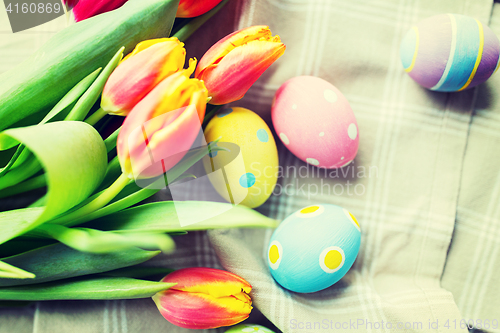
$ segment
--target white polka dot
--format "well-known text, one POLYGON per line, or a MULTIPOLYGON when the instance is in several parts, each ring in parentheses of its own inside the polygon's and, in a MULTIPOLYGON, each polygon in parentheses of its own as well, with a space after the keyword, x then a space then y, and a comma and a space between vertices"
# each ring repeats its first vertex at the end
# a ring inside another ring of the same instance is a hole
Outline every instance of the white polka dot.
POLYGON ((287 145, 290 143, 288 138, 284 133, 280 133, 280 135, 279 135, 283 143, 287 145))
POLYGON ((325 135, 325 133, 324 132, 320 132, 319 135, 320 137, 321 135, 321 137, 325 135))
POLYGON ((322 214, 323 213, 325 209, 324 206, 320 205, 314 205, 316 206, 311 206, 305 207, 297 211, 294 215, 301 218, 310 218, 315 217, 322 214), (316 210, 312 212, 308 212, 304 213, 303 211, 310 207, 317 207, 317 209, 316 210))
POLYGON ((269 247, 268 254, 268 262, 270 266, 273 270, 276 270, 279 266, 283 255, 283 251, 282 246, 278 241, 274 240, 270 245, 269 247), (276 261, 276 262, 273 263, 269 255, 270 255, 270 251, 273 246, 276 246, 278 251, 278 257, 276 261))
POLYGON ((336 93, 332 90, 330 89, 326 89, 324 92, 324 97, 328 102, 332 103, 336 102, 338 98, 336 93))
POLYGON ((333 273, 341 269, 343 266, 345 262, 345 254, 343 250, 339 247, 335 246, 333 246, 325 249, 321 252, 319 260, 320 267, 327 273, 333 273), (334 251, 338 252, 341 256, 341 261, 338 266, 332 269, 326 266, 325 260, 327 255, 329 251, 334 251))
POLYGON ((357 136, 357 128, 355 124, 353 123, 351 123, 348 128, 348 135, 350 139, 355 140, 357 136))
POLYGON ((319 161, 315 159, 311 158, 308 158, 306 159, 307 163, 317 166, 318 164, 319 166, 319 161))
POLYGON ((292 109, 297 109, 297 105, 295 104, 293 104, 292 107, 292 109))
POLYGON ((341 160, 344 160, 345 157, 341 157, 341 160))
POLYGON ((352 215, 351 215, 349 211, 348 211, 344 208, 343 207, 343 211, 346 216, 351 223, 356 227, 359 232, 360 230, 360 228, 358 223, 354 220, 352 215))

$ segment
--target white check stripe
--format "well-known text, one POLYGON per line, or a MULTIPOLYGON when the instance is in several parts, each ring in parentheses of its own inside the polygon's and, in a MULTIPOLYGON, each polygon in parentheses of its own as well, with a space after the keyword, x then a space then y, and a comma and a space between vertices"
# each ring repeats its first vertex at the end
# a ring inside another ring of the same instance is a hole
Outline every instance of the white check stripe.
POLYGON ((114 300, 112 302, 111 300, 112 306, 111 314, 112 318, 112 333, 117 333, 119 332, 118 317, 118 303, 121 301, 114 300))
POLYGON ((120 303, 120 312, 122 333, 128 333, 127 319, 126 306, 126 300, 121 300, 120 303))
POLYGON ((111 329, 110 327, 109 316, 109 305, 111 301, 107 300, 105 301, 104 302, 103 321, 103 323, 104 333, 110 333, 111 329))
MULTIPOLYGON (((470 266, 465 279, 464 287, 462 291, 462 296, 458 301, 459 306, 463 311, 465 316, 470 313, 471 314, 473 303, 474 305, 473 299, 477 297, 474 290, 478 287, 474 282, 481 271, 484 264, 483 260, 481 260, 484 255, 484 251, 489 248, 487 240, 485 239, 491 227, 491 221, 485 221, 481 226, 481 231, 479 241, 473 252, 473 255, 470 262, 470 266)), ((485 213, 486 216, 492 216, 498 203, 498 199, 500 195, 500 173, 496 180, 492 194, 485 213)))
POLYGON ((305 68, 310 52, 314 53, 314 50, 310 48, 310 44, 312 40, 315 36, 312 33, 314 21, 315 12, 313 8, 314 8, 315 1, 310 1, 309 6, 307 10, 307 14, 305 24, 303 29, 304 33, 304 39, 300 44, 302 49, 300 55, 295 75, 298 76, 305 74, 305 68))
POLYGON ((313 13, 314 13, 312 29, 311 30, 311 35, 312 37, 308 46, 308 56, 304 68, 302 72, 303 75, 314 75, 313 69, 320 55, 319 50, 320 45, 325 42, 320 37, 325 35, 321 33, 321 29, 323 25, 324 15, 326 9, 323 0, 314 0, 315 5, 313 13))

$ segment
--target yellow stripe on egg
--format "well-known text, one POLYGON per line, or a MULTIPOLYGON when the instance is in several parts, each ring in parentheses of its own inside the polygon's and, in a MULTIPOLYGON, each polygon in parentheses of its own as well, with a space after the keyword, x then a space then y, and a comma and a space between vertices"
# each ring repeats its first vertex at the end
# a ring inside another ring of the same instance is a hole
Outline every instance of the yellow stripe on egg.
POLYGON ((412 29, 415 31, 416 37, 416 41, 415 50, 413 56, 412 61, 409 67, 404 70, 408 73, 409 73, 412 71, 415 65, 416 60, 418 52, 419 46, 419 34, 418 29, 415 25, 412 29))
POLYGON ((467 81, 458 91, 461 91, 465 89, 469 86, 473 79, 476 73, 482 58, 484 46, 484 32, 483 27, 481 22, 476 19, 477 25, 478 23, 479 31, 480 44, 479 46, 478 53, 474 67, 467 81))

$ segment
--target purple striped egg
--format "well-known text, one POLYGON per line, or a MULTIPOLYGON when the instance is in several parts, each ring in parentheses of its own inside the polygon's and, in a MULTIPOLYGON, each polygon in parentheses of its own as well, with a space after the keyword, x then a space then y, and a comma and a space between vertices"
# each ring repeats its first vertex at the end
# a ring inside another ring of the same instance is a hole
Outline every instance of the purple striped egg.
POLYGON ((500 43, 497 37, 490 28, 474 18, 457 14, 441 14, 423 20, 409 30, 402 41, 400 49, 400 56, 404 68, 411 78, 424 87, 431 90, 447 92, 459 91, 473 87, 487 80, 498 68, 500 49, 500 43))

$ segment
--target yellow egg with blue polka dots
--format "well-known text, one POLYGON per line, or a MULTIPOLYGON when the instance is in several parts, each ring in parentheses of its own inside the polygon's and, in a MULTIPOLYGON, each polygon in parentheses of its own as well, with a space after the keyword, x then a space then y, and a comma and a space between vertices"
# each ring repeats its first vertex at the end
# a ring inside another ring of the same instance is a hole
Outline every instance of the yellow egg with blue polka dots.
POLYGON ((262 205, 271 195, 276 185, 278 172, 278 157, 276 144, 273 136, 267 124, 254 112, 245 108, 234 107, 222 111, 215 115, 207 125, 204 132, 207 143, 217 141, 215 145, 227 149, 209 153, 203 160, 204 167, 210 181, 216 190, 225 200, 234 204, 241 204, 253 208, 262 205))
POLYGON ((270 240, 268 251, 268 263, 273 278, 283 287, 294 292, 305 293, 315 292, 329 287, 337 282, 346 274, 353 264, 358 254, 361 240, 360 226, 356 218, 347 210, 339 206, 330 204, 320 204, 302 208, 286 218, 274 232, 270 240))

